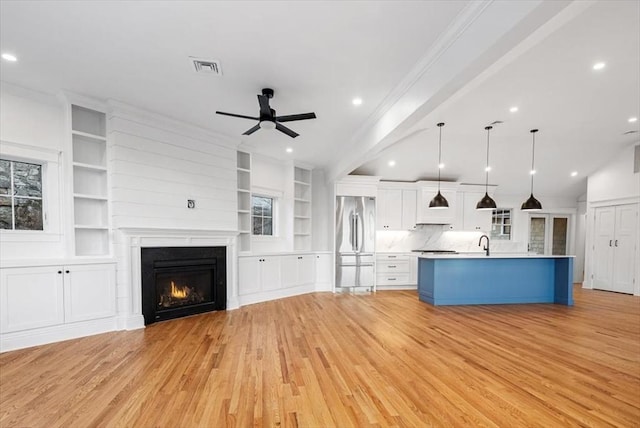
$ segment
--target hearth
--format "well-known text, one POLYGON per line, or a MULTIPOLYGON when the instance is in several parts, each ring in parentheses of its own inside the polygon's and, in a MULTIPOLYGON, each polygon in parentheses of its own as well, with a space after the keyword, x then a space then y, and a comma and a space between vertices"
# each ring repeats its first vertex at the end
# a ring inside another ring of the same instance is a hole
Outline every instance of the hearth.
POLYGON ((158 321, 181 317, 216 310, 224 310, 226 306, 226 247, 156 247, 141 249, 142 289, 142 310, 146 326, 158 321))

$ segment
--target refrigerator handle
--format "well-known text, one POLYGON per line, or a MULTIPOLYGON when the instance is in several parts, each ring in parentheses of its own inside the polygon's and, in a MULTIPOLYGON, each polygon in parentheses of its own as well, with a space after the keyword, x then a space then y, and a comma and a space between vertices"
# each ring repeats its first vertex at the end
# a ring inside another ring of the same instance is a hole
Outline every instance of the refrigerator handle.
POLYGON ((361 251, 362 240, 361 237, 361 224, 360 215, 356 213, 355 215, 356 225, 355 229, 356 241, 356 251, 359 252, 361 251))
POLYGON ((355 226, 356 222, 355 215, 351 213, 350 218, 350 243, 352 246, 352 251, 355 251, 356 247, 355 242, 355 226))

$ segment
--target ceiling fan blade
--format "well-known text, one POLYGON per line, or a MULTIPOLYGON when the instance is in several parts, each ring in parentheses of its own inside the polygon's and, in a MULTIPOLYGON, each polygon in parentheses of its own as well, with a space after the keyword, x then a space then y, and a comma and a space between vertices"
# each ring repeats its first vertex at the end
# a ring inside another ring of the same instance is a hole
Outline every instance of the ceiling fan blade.
POLYGON ((245 132, 244 131, 243 135, 250 135, 260 129, 260 125, 258 124, 256 125, 245 132))
POLYGON ((296 114, 283 116, 278 116, 275 121, 282 122, 296 121, 300 120, 315 119, 316 117, 315 113, 311 112, 313 113, 296 114))
POLYGON ((228 116, 241 118, 255 120, 259 120, 259 118, 257 117, 253 117, 242 115, 237 114, 229 113, 218 111, 216 111, 216 114, 224 115, 228 116))
POLYGON ((262 118, 264 116, 271 117, 271 109, 269 105, 269 99, 267 96, 263 95, 257 95, 260 107, 260 114, 262 118))
POLYGON ((276 129, 280 131, 293 138, 295 138, 300 135, 290 129, 281 124, 276 122, 276 129))

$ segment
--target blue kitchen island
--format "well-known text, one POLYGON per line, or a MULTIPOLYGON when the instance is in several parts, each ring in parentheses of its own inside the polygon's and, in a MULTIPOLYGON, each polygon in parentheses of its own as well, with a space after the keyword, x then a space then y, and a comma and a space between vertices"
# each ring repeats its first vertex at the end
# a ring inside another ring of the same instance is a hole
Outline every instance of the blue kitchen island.
POLYGON ((550 303, 573 305, 573 256, 505 255, 500 254, 488 256, 475 254, 471 255, 454 254, 450 255, 421 255, 418 260, 418 288, 420 300, 435 305, 511 304, 532 303, 550 303))

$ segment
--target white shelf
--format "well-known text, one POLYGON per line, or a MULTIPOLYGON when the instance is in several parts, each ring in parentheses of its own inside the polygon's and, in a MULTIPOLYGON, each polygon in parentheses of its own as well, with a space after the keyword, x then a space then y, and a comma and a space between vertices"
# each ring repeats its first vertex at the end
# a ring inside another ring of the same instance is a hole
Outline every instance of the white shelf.
POLYGON ((84 132, 76 130, 72 130, 72 135, 76 136, 85 137, 102 141, 107 141, 107 138, 103 136, 94 134, 92 133, 84 132))
POLYGON ((236 190, 240 193, 250 193, 250 190, 248 189, 243 189, 239 188, 236 190))
POLYGON ((298 181, 294 181, 294 184, 296 184, 304 186, 310 186, 311 184, 306 182, 298 181))
POLYGON ((78 106, 71 105, 71 137, 73 184, 73 214, 75 250, 75 256, 105 256, 110 254, 108 201, 106 117, 105 113, 78 106))
POLYGON ((77 162, 73 162, 73 166, 76 168, 81 168, 90 170, 103 171, 107 171, 107 168, 103 166, 90 164, 83 163, 77 162))
POLYGON ((250 169, 237 167, 237 171, 249 173, 251 172, 250 169))
POLYGON ((294 175, 293 179, 294 189, 294 222, 293 226, 294 246, 294 250, 311 250, 311 170, 299 167, 294 167, 294 175))
POLYGON ((83 225, 77 224, 73 226, 76 229, 98 230, 108 230, 108 226, 94 225, 83 225))
POLYGON ((238 229, 239 233, 238 240, 238 252, 247 252, 251 250, 251 214, 250 210, 251 206, 251 154, 246 152, 237 151, 237 197, 238 229))
POLYGON ((305 203, 309 203, 312 202, 308 199, 303 199, 295 198, 294 201, 299 202, 305 203))

